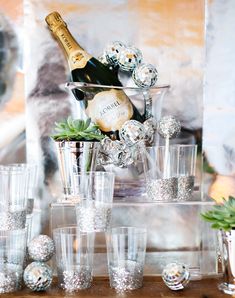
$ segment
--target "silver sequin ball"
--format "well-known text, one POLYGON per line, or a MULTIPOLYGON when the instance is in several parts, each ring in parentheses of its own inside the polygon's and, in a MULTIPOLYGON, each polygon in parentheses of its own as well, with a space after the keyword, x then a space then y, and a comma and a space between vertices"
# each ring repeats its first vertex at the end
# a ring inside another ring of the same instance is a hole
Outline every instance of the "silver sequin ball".
POLYGON ((32 239, 28 245, 28 254, 31 259, 35 261, 38 261, 45 262, 51 259, 55 252, 55 247, 54 242, 51 238, 46 235, 40 235, 32 239))

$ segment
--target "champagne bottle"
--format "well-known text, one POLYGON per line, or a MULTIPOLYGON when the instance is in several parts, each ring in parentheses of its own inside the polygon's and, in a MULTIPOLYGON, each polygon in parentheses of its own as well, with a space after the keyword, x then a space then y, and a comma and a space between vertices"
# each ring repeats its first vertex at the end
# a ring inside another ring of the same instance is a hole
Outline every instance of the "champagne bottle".
MULTIPOLYGON (((57 39, 64 50, 70 67, 72 81, 77 82, 85 82, 99 85, 114 86, 122 86, 116 74, 106 66, 86 52, 76 41, 68 29, 66 24, 63 20, 58 12, 52 12, 45 19, 49 27, 53 34, 57 39)), ((94 122, 98 124, 102 132, 114 139, 118 139, 118 131, 125 121, 132 119, 142 122, 145 121, 136 108, 124 92, 123 90, 111 88, 107 89, 99 89, 99 90, 92 100, 86 101, 86 114, 94 122)), ((74 94, 77 100, 83 100, 84 96, 83 92, 75 88, 75 92, 74 94)))

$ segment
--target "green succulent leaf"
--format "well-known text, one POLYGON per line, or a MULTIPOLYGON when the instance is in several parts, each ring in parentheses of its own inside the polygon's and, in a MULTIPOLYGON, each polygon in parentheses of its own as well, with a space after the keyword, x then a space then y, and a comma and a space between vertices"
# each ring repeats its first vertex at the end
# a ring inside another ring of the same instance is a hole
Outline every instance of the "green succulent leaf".
POLYGON ((99 129, 98 125, 92 123, 90 118, 86 119, 85 121, 80 119, 74 119, 70 116, 69 116, 66 121, 56 122, 55 125, 55 134, 51 136, 54 140, 59 141, 65 140, 68 141, 99 141, 103 139, 104 137, 99 129))
POLYGON ((211 210, 201 214, 202 219, 206 221, 211 223, 211 227, 214 229, 221 229, 225 231, 228 231, 235 227, 235 198, 231 196, 226 200, 224 197, 222 204, 218 205, 214 205, 211 210))

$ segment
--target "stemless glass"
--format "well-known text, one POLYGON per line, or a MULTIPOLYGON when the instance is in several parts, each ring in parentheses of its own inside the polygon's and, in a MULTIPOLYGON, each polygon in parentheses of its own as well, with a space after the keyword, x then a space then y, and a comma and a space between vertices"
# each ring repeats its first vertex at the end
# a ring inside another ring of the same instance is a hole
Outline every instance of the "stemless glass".
POLYGON ((27 233, 25 228, 21 230, 5 231, 0 230, 0 293, 5 293, 14 292, 20 289, 22 284, 23 265, 25 259, 26 241, 26 237, 27 233))
POLYGON ((76 213, 78 226, 82 232, 105 231, 110 227, 112 209, 114 186, 114 173, 108 172, 89 172, 75 176, 78 183, 78 187, 80 190, 81 200, 76 206, 76 213))
POLYGON ((53 230, 53 237, 55 242, 56 250, 56 259, 58 278, 58 282, 59 286, 66 291, 71 292, 75 291, 89 288, 91 286, 93 275, 92 277, 93 263, 94 241, 94 233, 83 233, 76 227, 66 227, 64 228, 60 228, 53 230))
POLYGON ((177 173, 178 187, 177 200, 180 201, 189 200, 192 196, 194 188, 196 169, 197 147, 197 145, 172 145, 171 149, 176 159, 176 163, 177 167, 176 171, 177 173))
POLYGON ((146 174, 146 191, 149 198, 155 201, 172 201, 177 199, 177 158, 176 152, 172 151, 172 146, 167 147, 165 146, 156 146, 152 147, 146 148, 146 154, 147 166, 145 170, 146 174))
POLYGON ((107 254, 108 260, 108 265, 110 284, 111 287, 116 289, 119 293, 127 290, 133 290, 141 287, 143 280, 143 274, 145 259, 146 245, 147 233, 146 229, 142 228, 132 227, 116 227, 118 228, 113 228, 106 233, 107 254))
POLYGON ((27 196, 29 177, 29 173, 28 169, 21 170, 23 169, 13 166, 0 166, 0 229, 5 230, 18 229, 25 228, 26 216, 27 200, 27 196))

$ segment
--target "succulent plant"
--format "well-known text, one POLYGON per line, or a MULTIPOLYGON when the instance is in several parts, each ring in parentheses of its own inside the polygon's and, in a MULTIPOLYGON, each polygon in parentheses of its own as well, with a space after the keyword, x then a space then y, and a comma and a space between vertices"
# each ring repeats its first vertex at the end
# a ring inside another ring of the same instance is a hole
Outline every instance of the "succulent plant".
POLYGON ((103 139, 104 137, 96 124, 92 123, 90 118, 84 121, 85 120, 77 119, 73 119, 70 115, 67 119, 67 120, 59 122, 60 123, 55 122, 55 129, 56 133, 51 137, 56 141, 99 141, 103 139))
POLYGON ((206 212, 201 214, 201 215, 204 220, 212 223, 211 226, 214 229, 220 229, 225 231, 229 231, 235 228, 235 198, 231 196, 227 200, 223 199, 223 203, 219 205, 214 205, 212 210, 206 212))

